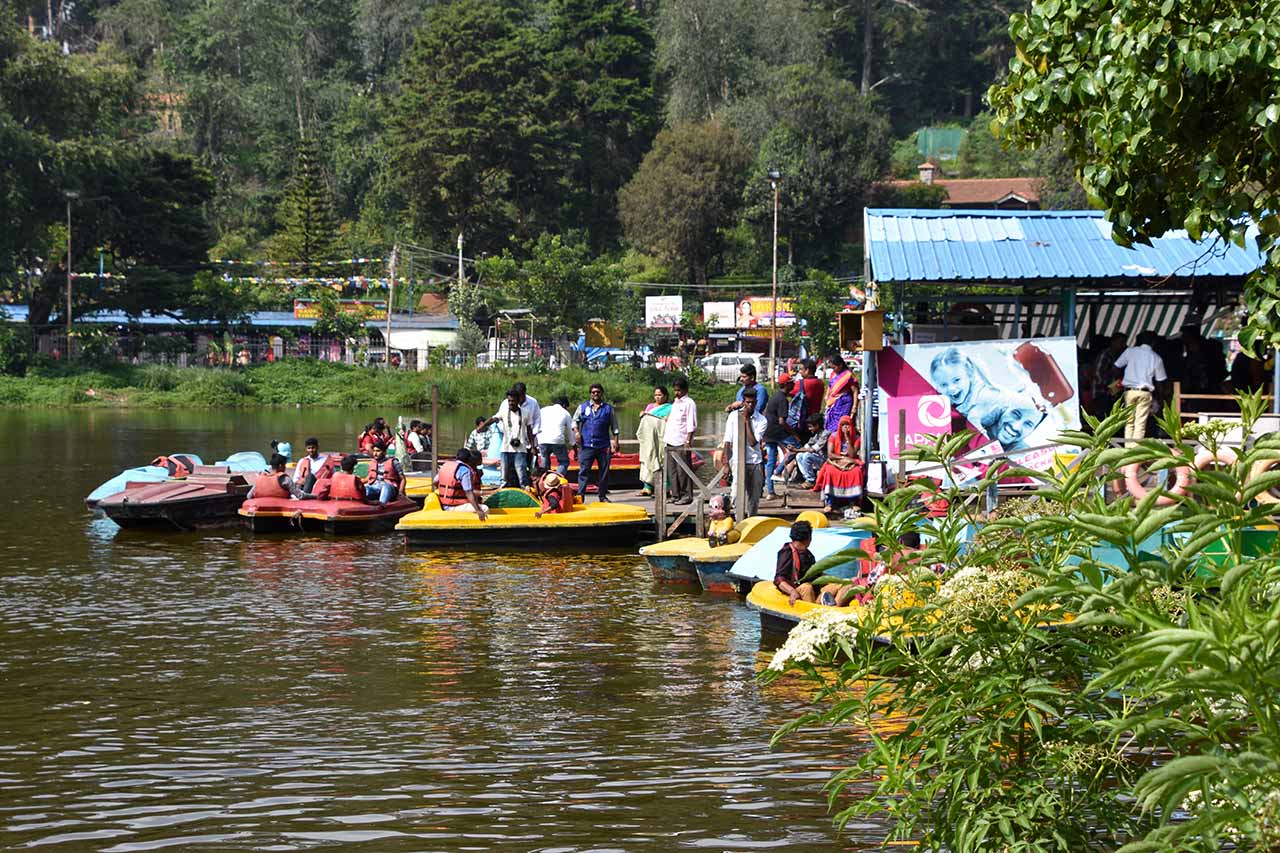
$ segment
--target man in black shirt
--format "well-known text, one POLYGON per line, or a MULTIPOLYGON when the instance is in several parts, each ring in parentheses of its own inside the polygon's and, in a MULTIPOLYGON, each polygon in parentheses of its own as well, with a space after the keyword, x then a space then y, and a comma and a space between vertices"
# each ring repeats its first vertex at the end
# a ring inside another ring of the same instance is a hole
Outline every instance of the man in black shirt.
POLYGON ((790 605, 794 605, 798 598, 813 604, 817 599, 817 594, 812 584, 800 582, 806 573, 812 568, 816 561, 809 548, 812 538, 812 525, 806 521, 796 521, 791 527, 790 540, 778 553, 774 583, 778 590, 788 596, 790 605))

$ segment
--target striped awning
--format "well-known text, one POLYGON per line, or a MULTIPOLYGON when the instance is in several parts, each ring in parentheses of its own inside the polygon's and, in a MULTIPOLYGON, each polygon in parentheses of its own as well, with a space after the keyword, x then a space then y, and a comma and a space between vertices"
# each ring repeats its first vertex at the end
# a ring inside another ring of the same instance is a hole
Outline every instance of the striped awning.
MULTIPOLYGON (((1184 296, 1110 296, 1082 299, 1077 304, 1076 328, 1078 341, 1085 347, 1093 335, 1111 335, 1120 331, 1131 341, 1142 331, 1150 330, 1162 337, 1175 337, 1190 317, 1192 305, 1189 293, 1184 296)), ((1020 302, 998 302, 990 305, 1001 338, 1055 337, 1062 333, 1062 304, 1057 301, 1028 301, 1020 302)), ((1202 318, 1202 331, 1208 334, 1210 322, 1202 318)), ((1204 313, 1203 318, 1211 318, 1216 310, 1212 306, 1204 313)))

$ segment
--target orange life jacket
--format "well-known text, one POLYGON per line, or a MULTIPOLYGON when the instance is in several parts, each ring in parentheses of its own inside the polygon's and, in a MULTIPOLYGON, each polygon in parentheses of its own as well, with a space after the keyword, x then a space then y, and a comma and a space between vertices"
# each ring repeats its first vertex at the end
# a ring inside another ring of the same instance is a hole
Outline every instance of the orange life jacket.
POLYGON ((330 478, 331 484, 329 492, 329 498, 339 500, 358 500, 363 501, 365 497, 364 490, 360 478, 344 471, 339 471, 330 478))
POLYGON ((280 484, 280 478, 282 474, 274 472, 265 472, 257 475, 254 487, 254 499, 271 498, 289 499, 292 495, 280 484))
POLYGON ((400 484, 400 474, 396 469, 394 461, 391 457, 387 457, 380 464, 372 460, 369 462, 369 469, 368 482, 371 484, 379 480, 378 474, 380 473, 382 480, 398 487, 400 484))
POLYGON ((184 478, 190 475, 195 463, 187 456, 180 454, 173 456, 159 456, 150 463, 151 466, 162 467, 166 468, 170 477, 177 478, 184 478))
MULTIPOLYGON (((436 489, 436 494, 442 506, 446 507, 463 505, 469 503, 467 495, 460 482, 458 476, 463 464, 457 460, 451 460, 441 465, 437 478, 436 489)), ((473 488, 478 484, 480 475, 474 467, 466 466, 471 472, 473 488)))
POLYGON ((559 487, 543 490, 540 497, 541 509, 543 513, 552 512, 564 513, 572 510, 576 493, 571 484, 563 481, 559 487), (549 499, 550 494, 558 494, 560 506, 553 508, 549 499))
POLYGON ((295 480, 301 483, 305 483, 305 479, 308 474, 313 475, 318 480, 322 479, 333 474, 335 467, 334 456, 322 454, 313 459, 306 455, 295 465, 295 480))

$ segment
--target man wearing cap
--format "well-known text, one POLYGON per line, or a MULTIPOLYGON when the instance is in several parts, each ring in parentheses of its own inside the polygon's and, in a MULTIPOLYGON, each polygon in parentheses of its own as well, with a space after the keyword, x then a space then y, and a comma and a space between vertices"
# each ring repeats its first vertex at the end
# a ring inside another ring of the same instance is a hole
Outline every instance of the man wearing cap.
POLYGON ((764 433, 765 453, 764 481, 767 498, 775 498, 774 476, 782 473, 781 449, 783 445, 795 447, 801 443, 788 424, 788 416, 792 400, 796 393, 796 384, 788 373, 783 373, 778 378, 776 392, 767 398, 763 411, 767 426, 764 433))

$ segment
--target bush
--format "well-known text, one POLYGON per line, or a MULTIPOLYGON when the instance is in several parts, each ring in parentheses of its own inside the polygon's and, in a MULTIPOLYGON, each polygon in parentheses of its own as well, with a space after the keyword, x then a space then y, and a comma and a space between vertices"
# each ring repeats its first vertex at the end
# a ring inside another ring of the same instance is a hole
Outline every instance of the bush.
MULTIPOLYGON (((827 625, 808 626, 779 653, 767 678, 792 668, 819 685, 818 710, 778 733, 778 741, 798 725, 854 723, 875 732, 867 753, 831 781, 832 799, 852 794, 836 821, 887 815, 896 835, 931 850, 1199 850, 1280 848, 1280 588, 1280 548, 1272 524, 1272 495, 1280 495, 1280 435, 1266 436, 1230 454, 1217 470, 1201 471, 1185 496, 1154 489, 1146 498, 1105 500, 1099 487, 1129 463, 1160 471, 1186 465, 1201 447, 1218 454, 1224 425, 1189 428, 1170 410, 1160 421, 1172 444, 1147 439, 1131 447, 1111 447, 1128 414, 1123 410, 1062 439, 1084 451, 1069 473, 1005 472, 1039 479, 1035 502, 1003 517, 983 517, 955 491, 946 518, 925 522, 917 505, 923 486, 901 487, 876 506, 875 535, 904 570, 879 589, 863 615, 837 632, 827 625), (902 550, 899 536, 924 529, 935 539, 922 553, 902 550), (946 565, 941 581, 921 566, 946 565)), ((949 468, 969 437, 948 437, 926 457, 949 468)), ((1265 407, 1260 396, 1239 398, 1246 436, 1265 407)))
POLYGON ((28 327, 5 323, 0 325, 0 374, 19 376, 25 373, 33 351, 31 334, 28 327))

